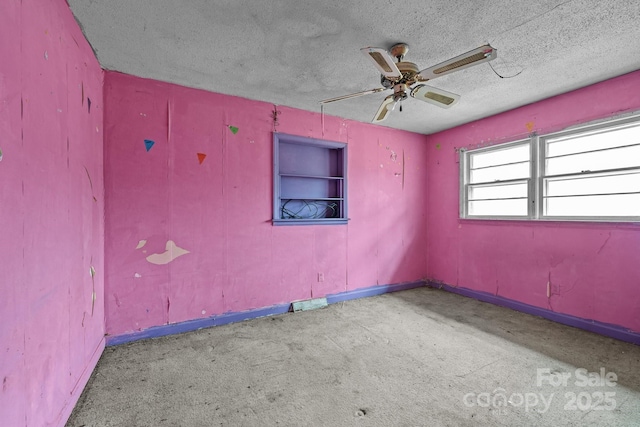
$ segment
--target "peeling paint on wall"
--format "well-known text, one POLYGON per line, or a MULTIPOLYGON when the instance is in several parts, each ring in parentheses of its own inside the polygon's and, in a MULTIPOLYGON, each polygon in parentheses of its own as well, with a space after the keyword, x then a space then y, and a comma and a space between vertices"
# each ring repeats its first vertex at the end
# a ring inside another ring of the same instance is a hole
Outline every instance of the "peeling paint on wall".
POLYGON ((147 257, 147 261, 153 264, 162 265, 167 264, 171 262, 177 258, 183 255, 190 253, 189 251, 179 247, 171 240, 168 240, 165 247, 166 248, 165 252, 161 253, 152 254, 147 257))
POLYGON ((136 250, 139 249, 140 249, 146 245, 147 241, 148 240, 140 240, 138 243, 137 247, 136 245, 136 250))
POLYGON ((92 264, 90 267, 90 274, 92 282, 92 295, 91 293, 92 305, 91 314, 93 317, 96 298, 95 283, 95 276, 96 272, 94 267, 92 264))

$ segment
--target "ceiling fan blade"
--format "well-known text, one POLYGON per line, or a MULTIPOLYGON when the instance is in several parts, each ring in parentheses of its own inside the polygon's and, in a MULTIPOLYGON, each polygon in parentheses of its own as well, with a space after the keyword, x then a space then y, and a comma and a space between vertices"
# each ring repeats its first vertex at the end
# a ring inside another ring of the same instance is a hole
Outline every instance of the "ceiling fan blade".
POLYGON ((360 50, 368 57, 369 57, 381 74, 391 79, 403 77, 397 66, 394 62, 393 59, 385 49, 372 47, 367 47, 360 50))
POLYGON ((419 81, 424 81, 429 80, 466 68, 493 60, 497 57, 497 50, 489 45, 484 45, 468 52, 431 67, 420 71, 417 76, 419 81))
POLYGON ((381 92, 387 89, 385 88, 380 87, 382 88, 377 88, 360 92, 350 94, 323 100, 319 102, 323 104, 342 100, 361 96, 380 92, 381 92))
POLYGON ((377 123, 382 121, 386 119, 388 115, 394 108, 396 102, 393 95, 388 95, 383 101, 375 115, 371 123, 377 123))
POLYGON ((413 88, 411 92, 411 96, 419 100, 444 108, 449 108, 456 104, 460 100, 460 95, 426 85, 420 85, 413 88))

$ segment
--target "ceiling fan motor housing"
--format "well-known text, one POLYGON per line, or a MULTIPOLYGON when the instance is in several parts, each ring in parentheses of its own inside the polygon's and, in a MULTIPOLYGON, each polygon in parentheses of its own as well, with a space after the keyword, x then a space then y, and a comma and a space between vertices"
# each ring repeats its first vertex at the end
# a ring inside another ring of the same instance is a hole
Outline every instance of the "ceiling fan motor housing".
POLYGON ((411 62, 406 61, 402 61, 395 64, 400 72, 402 77, 398 78, 391 78, 381 75, 381 83, 385 88, 389 88, 393 86, 398 83, 404 83, 408 85, 411 85, 416 82, 416 75, 418 74, 419 70, 417 65, 411 62))
POLYGON ((403 83, 399 83, 394 86, 394 96, 393 96, 395 101, 401 101, 407 99, 408 96, 407 91, 408 87, 407 84, 403 83))

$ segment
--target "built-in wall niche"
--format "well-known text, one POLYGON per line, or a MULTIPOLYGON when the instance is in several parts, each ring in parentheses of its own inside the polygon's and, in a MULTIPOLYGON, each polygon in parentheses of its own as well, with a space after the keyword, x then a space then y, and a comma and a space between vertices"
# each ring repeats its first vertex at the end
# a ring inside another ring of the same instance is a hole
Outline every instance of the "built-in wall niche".
POLYGON ((274 178, 273 225, 342 224, 347 224, 347 144, 279 133, 274 133, 274 178))

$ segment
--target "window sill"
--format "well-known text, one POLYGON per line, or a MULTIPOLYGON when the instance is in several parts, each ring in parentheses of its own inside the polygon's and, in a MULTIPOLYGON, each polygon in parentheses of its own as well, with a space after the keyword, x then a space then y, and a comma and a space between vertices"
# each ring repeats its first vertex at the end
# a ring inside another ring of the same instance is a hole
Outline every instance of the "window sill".
POLYGON ((619 219, 612 219, 562 218, 548 218, 538 219, 519 217, 505 217, 501 218, 495 217, 469 217, 465 218, 458 218, 458 224, 496 225, 494 226, 504 225, 509 223, 523 225, 532 227, 541 226, 564 226, 569 227, 573 226, 580 227, 592 227, 609 228, 613 227, 618 228, 636 228, 640 227, 640 220, 619 219))
POLYGON ((273 219, 271 223, 275 226, 280 226, 303 225, 339 225, 348 223, 348 219, 342 218, 328 218, 324 219, 273 219))

